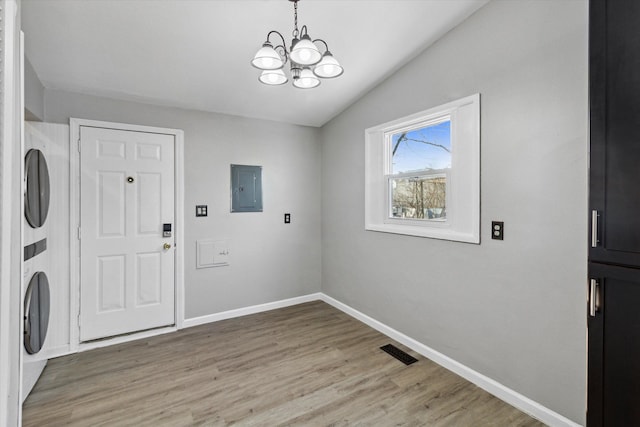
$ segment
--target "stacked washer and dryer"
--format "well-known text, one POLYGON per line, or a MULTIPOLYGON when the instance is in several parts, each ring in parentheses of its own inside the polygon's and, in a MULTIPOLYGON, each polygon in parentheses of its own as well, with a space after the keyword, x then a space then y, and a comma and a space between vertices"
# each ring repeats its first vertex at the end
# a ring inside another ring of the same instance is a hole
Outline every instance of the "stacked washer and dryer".
POLYGON ((70 265, 69 250, 71 238, 69 220, 70 207, 69 188, 70 155, 69 150, 69 125, 25 121, 24 144, 25 149, 23 243, 24 248, 23 275, 24 315, 24 336, 22 372, 22 400, 26 399, 45 367, 48 359, 70 353, 70 265))
POLYGON ((48 275, 51 258, 47 250, 49 233, 49 211, 51 190, 49 172, 47 161, 47 148, 34 139, 25 140, 24 199, 24 220, 23 231, 24 253, 23 276, 24 302, 24 333, 22 399, 26 398, 38 379, 47 362, 47 358, 38 355, 44 345, 48 330, 50 310, 50 291, 48 275))

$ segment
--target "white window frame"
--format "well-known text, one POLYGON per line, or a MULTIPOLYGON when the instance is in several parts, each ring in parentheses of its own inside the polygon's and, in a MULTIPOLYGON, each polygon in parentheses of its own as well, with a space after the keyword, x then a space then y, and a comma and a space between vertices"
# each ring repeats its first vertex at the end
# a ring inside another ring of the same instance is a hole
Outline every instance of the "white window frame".
POLYGON ((367 230, 480 244, 480 94, 475 94, 421 112, 370 128, 365 130, 365 230, 367 230), (452 162, 451 169, 447 176, 446 220, 434 220, 394 218, 390 215, 391 182, 393 178, 427 176, 432 175, 421 171, 397 174, 392 174, 391 157, 391 135, 436 124, 451 119, 451 152, 452 162))

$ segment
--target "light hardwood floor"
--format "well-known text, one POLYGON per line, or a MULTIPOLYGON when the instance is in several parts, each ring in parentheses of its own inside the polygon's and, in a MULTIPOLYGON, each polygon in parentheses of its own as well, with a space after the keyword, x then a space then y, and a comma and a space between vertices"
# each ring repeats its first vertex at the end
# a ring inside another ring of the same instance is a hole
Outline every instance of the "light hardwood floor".
POLYGON ((373 329, 322 302, 312 302, 291 307, 195 327, 168 334, 50 360, 42 376, 24 405, 23 426, 52 426, 65 425, 88 426, 221 426, 225 425, 260 426, 290 425, 311 426, 446 426, 538 426, 542 424, 456 375, 391 340, 373 329), (406 366, 378 348, 390 342, 417 358, 419 362, 406 366))

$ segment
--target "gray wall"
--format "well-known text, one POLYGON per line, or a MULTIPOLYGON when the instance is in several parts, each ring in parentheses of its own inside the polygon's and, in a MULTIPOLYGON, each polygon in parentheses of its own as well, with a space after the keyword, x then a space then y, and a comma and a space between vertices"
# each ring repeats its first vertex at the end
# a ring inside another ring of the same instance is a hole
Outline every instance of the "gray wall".
POLYGON ((39 78, 35 70, 25 54, 24 61, 24 68, 25 90, 24 97, 25 119, 29 121, 42 121, 44 117, 44 87, 39 78))
POLYGON ((317 139, 318 130, 313 128, 231 116, 155 106, 45 89, 45 122, 66 123, 71 117, 183 129, 185 137, 185 270, 186 319, 219 312, 308 294, 320 291, 321 256, 320 215, 320 146, 317 139), (263 165, 264 213, 230 213, 230 164, 263 165), (230 239, 230 266, 196 270, 195 241, 204 238, 230 239), (209 217, 195 218, 195 204, 209 205, 209 217), (292 213, 291 224, 283 224, 284 212, 292 213))
POLYGON ((322 224, 323 236, 322 291, 567 417, 581 423, 585 421, 587 214, 587 1, 522 1, 492 1, 328 124, 322 128, 322 224), (481 95, 481 246, 364 231, 364 130, 369 127, 480 91, 481 95), (505 241, 490 240, 490 220, 505 220, 505 241))

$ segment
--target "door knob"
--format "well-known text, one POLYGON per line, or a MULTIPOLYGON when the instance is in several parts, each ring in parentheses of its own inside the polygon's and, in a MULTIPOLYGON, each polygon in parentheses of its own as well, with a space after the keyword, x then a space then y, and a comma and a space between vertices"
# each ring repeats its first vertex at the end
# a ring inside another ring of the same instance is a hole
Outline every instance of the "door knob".
POLYGON ((171 248, 171 244, 167 243, 164 243, 163 247, 166 251, 167 250, 171 248))

